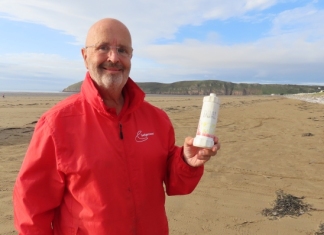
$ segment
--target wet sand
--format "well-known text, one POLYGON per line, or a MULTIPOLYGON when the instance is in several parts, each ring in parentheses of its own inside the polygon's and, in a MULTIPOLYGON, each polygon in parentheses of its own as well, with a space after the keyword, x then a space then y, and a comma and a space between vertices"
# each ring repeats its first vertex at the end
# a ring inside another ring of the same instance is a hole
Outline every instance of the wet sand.
MULTIPOLYGON (((183 196, 167 197, 166 207, 168 216, 171 235, 230 234, 271 234, 313 234, 319 229, 319 225, 324 222, 324 154, 324 105, 320 103, 313 103, 298 99, 293 99, 282 96, 239 96, 234 97, 222 96, 216 132, 220 139, 222 146, 217 156, 206 164, 204 176, 196 189, 191 195, 183 196), (271 220, 261 214, 263 209, 272 207, 271 203, 276 199, 276 191, 280 189, 287 193, 300 197, 304 196, 303 202, 311 204, 316 209, 297 217, 285 217, 275 220, 271 220)), ((33 131, 35 123, 42 114, 60 100, 68 94, 40 94, 11 95, 0 99, 0 228, 0 234, 5 235, 16 234, 13 226, 12 199, 12 188, 33 131)), ((175 128, 177 145, 182 145, 184 138, 189 135, 194 136, 196 131, 202 103, 202 96, 148 96, 146 99, 167 112, 175 128)))

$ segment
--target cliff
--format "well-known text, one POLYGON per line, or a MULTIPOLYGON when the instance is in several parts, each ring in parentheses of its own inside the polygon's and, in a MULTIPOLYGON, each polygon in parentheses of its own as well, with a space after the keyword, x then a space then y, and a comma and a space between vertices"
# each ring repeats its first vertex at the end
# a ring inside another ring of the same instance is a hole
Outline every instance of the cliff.
MULTIPOLYGON (((294 85, 284 84, 286 85, 274 84, 258 84, 236 83, 227 82, 215 80, 205 80, 203 81, 182 81, 168 84, 164 83, 148 82, 137 82, 138 86, 147 94, 157 94, 180 95, 208 95, 211 93, 215 93, 218 95, 259 95, 282 94, 312 93, 319 91, 318 86, 294 85)), ((63 92, 76 92, 80 91, 80 88, 83 82, 78 82, 64 89, 63 92)))

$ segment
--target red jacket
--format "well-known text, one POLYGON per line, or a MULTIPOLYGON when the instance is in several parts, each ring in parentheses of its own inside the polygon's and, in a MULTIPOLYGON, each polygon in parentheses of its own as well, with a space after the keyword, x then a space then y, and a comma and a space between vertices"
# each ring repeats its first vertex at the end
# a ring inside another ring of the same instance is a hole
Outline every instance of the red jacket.
POLYGON ((187 194, 193 191, 202 176, 203 167, 193 168, 184 162, 182 156, 182 148, 175 146, 175 140, 173 127, 166 113, 144 101, 145 95, 133 81, 129 78, 123 92, 125 99, 125 103, 121 113, 117 116, 115 111, 105 106, 88 73, 82 85, 81 92, 66 99, 55 106, 43 115, 37 124, 14 188, 14 205, 15 225, 20 234, 28 234, 83 235, 87 234, 96 235, 163 235, 168 234, 168 225, 164 206, 165 202, 165 190, 168 195, 176 195, 187 194))

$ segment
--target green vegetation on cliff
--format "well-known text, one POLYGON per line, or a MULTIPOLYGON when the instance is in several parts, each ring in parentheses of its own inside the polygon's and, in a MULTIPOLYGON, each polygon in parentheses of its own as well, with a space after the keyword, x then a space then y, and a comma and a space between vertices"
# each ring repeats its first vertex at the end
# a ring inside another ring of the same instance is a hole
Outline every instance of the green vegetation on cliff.
MULTIPOLYGON (((147 94, 157 94, 180 95, 208 95, 211 93, 215 93, 218 95, 260 95, 281 94, 285 94, 308 93, 318 92, 318 86, 295 85, 265 84, 234 83, 215 80, 206 80, 202 81, 182 81, 168 84, 164 83, 150 82, 137 82, 138 86, 147 94)), ((76 92, 80 91, 80 88, 83 82, 79 82, 64 89, 63 91, 68 92, 76 92)))

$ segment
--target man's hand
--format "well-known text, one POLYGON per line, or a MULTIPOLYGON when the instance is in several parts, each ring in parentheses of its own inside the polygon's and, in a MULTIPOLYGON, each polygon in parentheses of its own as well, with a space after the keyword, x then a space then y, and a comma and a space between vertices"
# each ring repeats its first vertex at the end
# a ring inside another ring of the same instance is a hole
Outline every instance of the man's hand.
POLYGON ((184 142, 184 148, 183 155, 185 162, 189 165, 193 167, 198 167, 204 164, 212 157, 210 156, 215 156, 220 148, 220 144, 218 138, 214 136, 214 146, 210 149, 206 149, 193 146, 193 142, 194 138, 190 137, 186 137, 185 141, 184 142))

